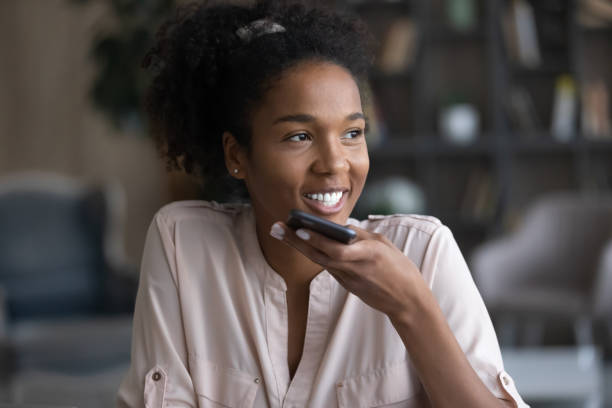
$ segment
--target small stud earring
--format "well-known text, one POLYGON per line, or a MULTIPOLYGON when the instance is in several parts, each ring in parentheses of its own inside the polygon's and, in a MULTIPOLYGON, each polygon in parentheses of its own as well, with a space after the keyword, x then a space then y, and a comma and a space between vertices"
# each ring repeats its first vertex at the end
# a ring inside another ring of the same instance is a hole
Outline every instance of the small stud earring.
POLYGON ((234 174, 237 174, 239 171, 240 170, 236 168, 233 170, 234 174))

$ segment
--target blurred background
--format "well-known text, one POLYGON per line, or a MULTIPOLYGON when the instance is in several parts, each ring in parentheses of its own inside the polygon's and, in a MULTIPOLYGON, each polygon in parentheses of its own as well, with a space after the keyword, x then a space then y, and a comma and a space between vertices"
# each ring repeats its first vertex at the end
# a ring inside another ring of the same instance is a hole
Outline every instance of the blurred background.
MULTIPOLYGON (((524 399, 534 407, 612 407, 612 104, 612 0, 335 0, 338 7, 358 13, 370 26, 379 44, 377 62, 364 89, 371 129, 368 135, 372 170, 354 216, 359 219, 370 213, 419 213, 437 216, 452 229, 494 321, 506 365, 524 399)), ((174 200, 211 198, 196 180, 176 172, 167 172, 147 132, 140 104, 148 76, 139 66, 156 27, 180 0, 0 0, 0 402, 55 406, 110 407, 129 360, 132 310, 145 234, 154 213, 163 205, 174 200)))

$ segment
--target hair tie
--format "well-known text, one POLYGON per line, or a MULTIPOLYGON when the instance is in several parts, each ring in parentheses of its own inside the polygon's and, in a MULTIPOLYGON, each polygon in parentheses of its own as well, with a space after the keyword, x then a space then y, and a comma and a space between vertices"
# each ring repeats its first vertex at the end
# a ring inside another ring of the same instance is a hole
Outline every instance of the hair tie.
POLYGON ((283 26, 267 19, 260 19, 252 22, 240 28, 235 32, 238 37, 245 43, 247 43, 254 39, 263 35, 282 32, 285 32, 286 30, 283 26))

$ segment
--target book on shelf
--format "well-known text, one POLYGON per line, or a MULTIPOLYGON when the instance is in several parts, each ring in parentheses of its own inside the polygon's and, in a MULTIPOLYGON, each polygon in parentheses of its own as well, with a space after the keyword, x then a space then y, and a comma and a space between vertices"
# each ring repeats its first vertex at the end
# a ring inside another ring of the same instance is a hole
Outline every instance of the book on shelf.
POLYGON ((493 217, 498 204, 499 196, 494 178, 490 171, 479 168, 472 170, 468 176, 466 186, 461 203, 460 211, 461 215, 467 219, 487 219, 493 217))
POLYGON ((515 130, 520 131, 520 135, 530 136, 542 128, 542 123, 537 112, 532 96, 526 88, 518 85, 514 85, 510 89, 507 101, 506 108, 510 118, 512 126, 515 130))
POLYGON ((377 62, 377 68, 383 73, 392 74, 406 71, 413 63, 416 51, 418 36, 418 32, 416 24, 410 17, 400 17, 391 22, 384 35, 377 62))
POLYGON ((365 83, 362 87, 362 98, 364 102, 364 113, 367 123, 366 140, 370 148, 375 148, 381 144, 386 139, 387 133, 385 124, 381 114, 381 110, 371 86, 369 83, 365 83))
POLYGON ((510 60, 514 61, 518 61, 519 57, 518 46, 516 38, 516 32, 514 20, 514 16, 511 8, 507 7, 504 11, 501 17, 502 20, 501 23, 503 38, 507 54, 510 60))
POLYGON ((553 136, 557 141, 564 142, 570 141, 574 136, 576 128, 576 112, 577 108, 576 97, 576 88, 574 80, 571 75, 560 75, 555 82, 555 87, 551 125, 551 132, 553 136))
POLYGON ((599 28, 612 27, 612 2, 609 0, 582 0, 579 2, 578 17, 578 23, 584 27, 593 28, 599 28))
POLYGON ((541 55, 539 46, 535 15, 533 8, 526 0, 513 0, 502 16, 502 26, 506 45, 510 58, 520 65, 531 68, 539 66, 541 62, 541 55))
POLYGON ((609 93, 605 83, 602 79, 597 81, 587 82, 582 86, 581 93, 581 103, 582 107, 581 114, 581 132, 586 139, 597 140, 612 140, 612 133, 610 115, 609 93))

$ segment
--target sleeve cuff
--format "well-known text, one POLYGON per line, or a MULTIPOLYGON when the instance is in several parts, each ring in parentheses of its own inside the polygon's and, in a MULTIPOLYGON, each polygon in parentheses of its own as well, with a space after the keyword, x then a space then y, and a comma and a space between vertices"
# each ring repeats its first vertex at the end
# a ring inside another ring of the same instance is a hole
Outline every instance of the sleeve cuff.
POLYGON ((527 405, 519 394, 514 381, 510 375, 505 371, 503 370, 498 373, 497 378, 498 385, 500 386, 503 391, 504 396, 502 399, 513 402, 514 406, 518 408, 529 408, 529 405, 527 405))

